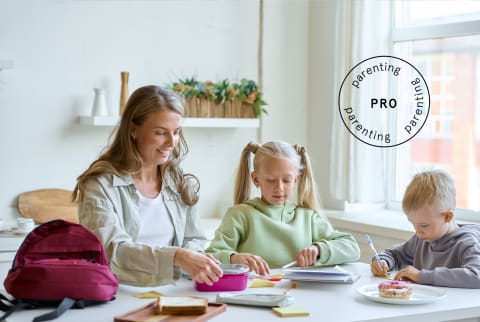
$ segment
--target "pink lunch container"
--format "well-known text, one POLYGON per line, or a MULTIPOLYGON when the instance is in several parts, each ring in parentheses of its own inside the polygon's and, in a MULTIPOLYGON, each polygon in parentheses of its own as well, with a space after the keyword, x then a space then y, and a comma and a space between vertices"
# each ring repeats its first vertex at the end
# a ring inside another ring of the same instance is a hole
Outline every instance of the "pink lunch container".
POLYGON ((223 271, 223 276, 216 282, 210 286, 204 283, 195 282, 195 288, 197 291, 208 292, 233 291, 240 291, 245 289, 247 285, 248 279, 249 270, 248 266, 244 265, 236 264, 221 264, 220 267, 223 271))

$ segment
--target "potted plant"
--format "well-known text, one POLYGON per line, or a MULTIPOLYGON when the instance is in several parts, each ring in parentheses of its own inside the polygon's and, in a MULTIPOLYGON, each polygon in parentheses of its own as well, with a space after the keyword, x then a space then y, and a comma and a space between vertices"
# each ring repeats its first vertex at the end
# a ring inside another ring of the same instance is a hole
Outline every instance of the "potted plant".
POLYGON ((187 117, 223 117, 246 118, 253 118, 257 117, 263 113, 267 113, 264 107, 266 103, 263 99, 257 84, 253 80, 241 79, 239 83, 231 83, 226 79, 216 82, 208 81, 199 81, 194 77, 177 80, 179 81, 166 85, 184 97, 186 101, 186 106, 185 108, 187 117))

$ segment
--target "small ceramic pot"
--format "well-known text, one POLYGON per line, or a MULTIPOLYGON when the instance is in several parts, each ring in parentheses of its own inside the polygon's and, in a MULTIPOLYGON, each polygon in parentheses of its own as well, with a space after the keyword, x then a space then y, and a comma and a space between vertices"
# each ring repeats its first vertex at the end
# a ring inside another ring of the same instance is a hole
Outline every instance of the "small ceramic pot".
POLYGON ((35 226, 35 223, 33 219, 29 218, 17 218, 17 230, 18 232, 26 234, 33 230, 35 226))

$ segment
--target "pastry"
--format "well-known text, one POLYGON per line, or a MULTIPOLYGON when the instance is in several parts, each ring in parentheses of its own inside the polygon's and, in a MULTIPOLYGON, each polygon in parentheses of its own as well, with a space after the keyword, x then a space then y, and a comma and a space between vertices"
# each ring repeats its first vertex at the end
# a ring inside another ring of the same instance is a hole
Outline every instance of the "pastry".
POLYGON ((394 280, 392 281, 387 281, 379 283, 378 288, 379 296, 383 298, 404 299, 409 299, 412 293, 412 289, 409 284, 403 281, 394 280))

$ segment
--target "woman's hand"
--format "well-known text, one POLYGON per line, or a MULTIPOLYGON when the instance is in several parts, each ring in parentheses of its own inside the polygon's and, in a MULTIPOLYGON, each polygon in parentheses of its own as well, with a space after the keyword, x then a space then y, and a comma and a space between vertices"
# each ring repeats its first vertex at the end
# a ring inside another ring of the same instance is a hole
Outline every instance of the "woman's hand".
POLYGON ((205 283, 210 286, 220 278, 224 273, 218 265, 219 261, 212 256, 211 254, 192 251, 184 248, 178 248, 175 253, 174 261, 174 265, 179 267, 193 278, 192 279, 200 283, 205 283))
POLYGON ((412 266, 408 266, 397 273, 394 278, 396 280, 407 280, 415 283, 419 283, 420 279, 420 271, 414 267, 412 266))
POLYGON ((235 253, 230 258, 230 262, 233 264, 243 264, 249 266, 250 270, 255 272, 260 275, 265 275, 270 273, 269 269, 269 265, 267 263, 262 257, 247 253, 235 253))
POLYGON ((388 264, 383 260, 379 260, 381 261, 374 260, 371 264, 371 271, 374 276, 381 277, 387 277, 388 275, 388 264))
POLYGON ((298 253, 296 257, 296 261, 299 266, 303 268, 311 265, 315 263, 317 259, 319 254, 319 250, 317 246, 313 245, 310 246, 302 249, 298 252, 298 253))

